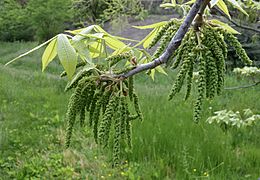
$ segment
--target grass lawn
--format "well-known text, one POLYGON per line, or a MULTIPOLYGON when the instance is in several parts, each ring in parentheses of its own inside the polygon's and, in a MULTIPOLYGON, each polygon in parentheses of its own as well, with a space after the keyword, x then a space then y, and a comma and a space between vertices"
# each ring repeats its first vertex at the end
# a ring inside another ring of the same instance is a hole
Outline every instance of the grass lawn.
MULTIPOLYGON (((41 72, 41 50, 7 67, 3 66, 7 61, 35 46, 35 43, 1 43, 0 43, 0 174, 0 179, 124 179, 235 179, 256 179, 260 177, 260 121, 255 127, 248 129, 242 129, 237 133, 225 133, 215 125, 209 125, 204 121, 215 111, 226 109, 237 111, 249 108, 255 113, 260 115, 260 86, 232 91, 228 90, 223 91, 223 94, 212 101, 205 101, 202 120, 198 125, 193 123, 192 118, 193 105, 194 100, 192 96, 187 102, 183 101, 185 92, 178 95, 168 103, 167 96, 175 77, 174 72, 169 72, 169 76, 158 75, 154 82, 146 76, 140 74, 136 78, 137 84, 136 86, 144 116, 144 122, 135 121, 133 125, 133 150, 124 157, 122 166, 117 169, 111 169, 110 155, 96 145, 93 139, 91 129, 78 127, 73 136, 71 147, 67 151, 64 147, 65 127, 64 117, 71 92, 65 93, 66 80, 58 77, 62 69, 58 62, 52 62, 45 73, 41 72)), ((238 80, 231 75, 227 75, 225 86, 238 86, 244 84, 248 84, 247 80, 238 80)))

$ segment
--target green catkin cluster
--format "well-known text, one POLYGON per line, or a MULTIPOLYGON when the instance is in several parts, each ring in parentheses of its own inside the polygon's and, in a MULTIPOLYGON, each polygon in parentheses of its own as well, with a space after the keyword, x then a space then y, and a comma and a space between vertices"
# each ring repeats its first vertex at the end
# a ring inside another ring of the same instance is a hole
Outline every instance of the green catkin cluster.
POLYGON ((170 27, 179 26, 180 26, 180 21, 177 19, 173 19, 171 20, 161 27, 159 31, 156 34, 156 35, 148 46, 148 50, 149 49, 156 45, 158 42, 164 35, 170 27))
POLYGON ((106 61, 108 61, 110 66, 111 67, 118 63, 119 62, 123 60, 131 60, 132 56, 131 53, 127 52, 125 53, 120 54, 109 56, 111 57, 106 58, 106 61))
POLYGON ((161 38, 160 44, 158 48, 156 50, 153 56, 153 59, 155 59, 159 57, 164 51, 166 48, 168 44, 171 40, 175 34, 179 26, 170 26, 166 31, 162 37, 161 38))
POLYGON ((206 82, 206 58, 203 54, 205 53, 205 49, 204 47, 200 47, 199 58, 198 57, 199 65, 199 75, 198 90, 198 94, 197 99, 194 106, 194 111, 193 118, 195 123, 198 123, 201 117, 202 103, 202 102, 204 98, 206 82))
MULTIPOLYGON (((188 79, 189 83, 188 86, 191 86, 191 82, 190 79, 192 79, 192 75, 189 71, 193 70, 193 66, 194 58, 196 58, 196 54, 192 53, 192 50, 190 53, 190 50, 194 48, 195 37, 195 33, 193 31, 189 31, 188 35, 187 33, 188 40, 184 43, 186 45, 183 45, 183 50, 179 51, 177 55, 176 59, 179 63, 182 62, 179 72, 171 90, 171 92, 169 95, 169 100, 171 100, 176 94, 176 93, 180 92, 180 91, 182 87, 187 73, 189 74, 188 79)), ((179 65, 174 65, 174 68, 177 68, 175 67, 179 65)), ((189 92, 187 92, 188 94, 185 96, 189 97, 188 96, 189 92)), ((191 87, 188 87, 188 91, 190 91, 189 88, 191 87)))
POLYGON ((169 96, 170 101, 176 94, 180 92, 186 77, 187 89, 185 99, 186 101, 189 97, 191 92, 193 80, 193 71, 199 71, 199 77, 197 85, 198 92, 197 99, 194 105, 194 121, 198 122, 201 117, 202 102, 204 98, 213 99, 216 94, 220 94, 222 89, 224 85, 225 59, 227 59, 227 43, 233 46, 237 54, 242 60, 246 64, 251 64, 252 62, 248 57, 245 52, 241 45, 233 35, 223 30, 224 29, 214 28, 207 23, 203 23, 203 24, 198 30, 190 29, 185 36, 181 44, 173 56, 174 60, 174 64, 172 65, 172 69, 180 68, 170 93, 169 96))
POLYGON ((244 64, 248 65, 252 65, 252 60, 247 56, 246 52, 242 47, 242 46, 235 36, 232 34, 227 32, 221 31, 224 32, 224 36, 226 41, 227 41, 230 46, 234 48, 236 53, 242 61, 244 64))
MULTIPOLYGON (((103 81, 103 77, 98 74, 102 75, 101 70, 92 69, 83 75, 76 75, 73 81, 73 86, 69 87, 69 89, 75 89, 70 99, 66 116, 67 121, 66 140, 66 147, 69 147, 73 130, 75 127, 77 116, 79 117, 79 123, 83 128, 85 125, 85 118, 89 121, 88 125, 93 131, 94 140, 103 147, 112 148, 113 154, 113 166, 119 165, 120 161, 120 155, 127 145, 128 149, 132 147, 131 140, 131 121, 138 118, 143 119, 139 104, 138 97, 134 89, 134 83, 133 78, 123 80, 119 79, 109 78, 103 81), (129 103, 132 103, 136 114, 130 116, 129 107, 129 103)), ((106 71, 105 67, 103 71, 106 71)))

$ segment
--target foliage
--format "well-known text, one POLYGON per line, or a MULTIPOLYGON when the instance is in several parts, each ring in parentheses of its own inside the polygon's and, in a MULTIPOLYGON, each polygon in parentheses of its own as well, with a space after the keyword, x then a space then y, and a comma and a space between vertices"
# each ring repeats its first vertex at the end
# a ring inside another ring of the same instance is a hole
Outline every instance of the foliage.
POLYGON ((76 22, 83 22, 87 21, 89 23, 95 23, 100 20, 102 15, 107 7, 106 0, 74 0, 73 2, 74 16, 75 20, 76 18, 76 22))
MULTIPOLYGON (((102 22, 104 22, 110 20, 114 20, 121 17, 122 16, 136 16, 140 15, 145 14, 144 11, 145 11, 142 6, 141 2, 138 0, 105 0, 105 2, 107 6, 107 8, 106 8, 101 16, 102 22)), ((138 16, 141 18, 142 18, 142 16, 138 16)))
POLYGON ((71 1, 69 0, 37 0, 30 0, 28 3, 27 7, 30 12, 31 12, 30 17, 31 22, 35 30, 36 34, 36 39, 42 42, 47 40, 51 38, 57 34, 63 31, 67 27, 66 23, 71 21, 72 16, 72 12, 70 8, 71 6, 71 1))
POLYGON ((260 119, 260 115, 254 115, 252 111, 249 109, 244 109, 242 115, 239 111, 233 112, 232 110, 226 111, 228 110, 223 110, 215 112, 215 116, 213 116, 209 117, 206 121, 207 122, 210 124, 214 123, 219 125, 223 130, 223 131, 227 131, 230 128, 237 128, 251 126, 255 125, 260 119))
POLYGON ((259 77, 260 79, 260 69, 256 67, 248 67, 246 66, 242 68, 236 68, 232 71, 239 76, 246 77, 250 77, 255 78, 259 77))
POLYGON ((0 19, 0 40, 3 41, 13 41, 26 40, 24 41, 32 40, 34 35, 34 31, 31 27, 31 23, 28 19, 29 15, 30 17, 30 12, 26 8, 22 6, 15 0, 5 0, 0 2, 0 12, 1 10, 0 19))

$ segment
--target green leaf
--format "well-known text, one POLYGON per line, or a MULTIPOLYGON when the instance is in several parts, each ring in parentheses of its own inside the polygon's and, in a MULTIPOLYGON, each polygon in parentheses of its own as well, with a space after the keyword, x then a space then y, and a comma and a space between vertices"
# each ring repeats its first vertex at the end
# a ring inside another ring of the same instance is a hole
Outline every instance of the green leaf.
POLYGON ((159 28, 156 28, 152 30, 144 39, 134 46, 135 47, 139 46, 139 45, 143 44, 143 47, 146 48, 147 48, 149 44, 153 39, 156 35, 157 31, 158 33, 159 28))
POLYGON ((243 13, 247 16, 250 16, 248 14, 240 5, 236 0, 228 0, 233 6, 243 13))
POLYGON ((42 56, 42 71, 46 70, 45 69, 52 60, 56 57, 57 53, 57 38, 54 39, 49 43, 44 52, 42 56))
POLYGON ((231 33, 236 34, 240 34, 240 33, 227 24, 215 19, 211 19, 213 20, 210 20, 210 22, 216 25, 217 25, 231 33))
POLYGON ((167 75, 168 75, 161 66, 158 66, 154 69, 156 70, 160 73, 167 75))
POLYGON ((106 43, 111 49, 115 50, 120 49, 126 46, 126 44, 125 44, 121 41, 117 39, 110 36, 105 36, 104 39, 106 43))
POLYGON ((160 27, 166 24, 167 22, 168 21, 164 21, 156 23, 150 25, 142 26, 133 26, 134 28, 141 29, 152 29, 160 27))
POLYGON ((72 45, 76 50, 80 57, 80 58, 89 63, 92 63, 92 59, 90 55, 89 48, 87 48, 87 46, 84 41, 77 41, 72 44, 72 45))
POLYGON ((150 74, 149 74, 153 81, 154 81, 155 73, 155 69, 151 69, 150 72, 150 74))
POLYGON ((223 0, 218 0, 217 5, 231 20, 231 16, 230 15, 227 7, 223 0))
POLYGON ((194 4, 196 0, 191 0, 189 1, 183 4, 188 5, 194 4))
POLYGON ((163 8, 172 8, 176 7, 176 4, 168 3, 163 3, 165 4, 160 4, 160 7, 163 8))
POLYGON ((76 33, 73 34, 78 34, 72 38, 72 41, 79 41, 85 38, 83 35, 89 34, 94 28, 94 25, 90 26, 89 26, 83 29, 79 32, 76 30, 76 33))
POLYGON ((23 57, 39 49, 50 42, 58 36, 56 36, 52 38, 36 47, 24 53, 13 59, 4 65, 6 66, 23 57))
POLYGON ((77 61, 77 54, 75 50, 71 44, 70 43, 67 37, 63 34, 59 34, 57 40, 57 50, 58 56, 62 65, 64 68, 66 72, 69 79, 71 79, 76 69, 77 61))

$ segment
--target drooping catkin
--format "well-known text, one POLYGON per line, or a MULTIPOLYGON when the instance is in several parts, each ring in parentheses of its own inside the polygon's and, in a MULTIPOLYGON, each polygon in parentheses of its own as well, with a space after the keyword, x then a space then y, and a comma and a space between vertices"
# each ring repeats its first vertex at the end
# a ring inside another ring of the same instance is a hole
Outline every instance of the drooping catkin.
POLYGON ((100 123, 100 125, 98 131, 98 142, 105 147, 108 145, 109 136, 110 130, 114 115, 115 115, 117 109, 118 101, 118 97, 117 97, 113 94, 111 94, 111 98, 110 98, 108 103, 104 114, 100 123))
POLYGON ((127 52, 126 53, 122 53, 115 55, 109 56, 111 57, 106 58, 106 61, 108 61, 110 66, 111 67, 123 60, 130 60, 132 56, 131 53, 127 52))
POLYGON ((96 142, 97 144, 98 142, 98 126, 100 114, 102 105, 102 101, 103 99, 102 97, 103 93, 103 89, 101 88, 95 95, 97 99, 94 111, 92 118, 93 126, 93 130, 94 138, 96 142))
POLYGON ((131 102, 133 98, 134 84, 134 78, 132 75, 130 78, 129 76, 128 85, 128 92, 130 100, 131 102))
POLYGON ((190 59, 189 66, 187 74, 187 88, 185 98, 186 101, 188 99, 191 93, 192 86, 193 72, 194 66, 194 62, 196 59, 196 55, 197 57, 196 53, 192 52, 190 54, 191 58, 190 59))
POLYGON ((247 65, 251 65, 252 64, 252 60, 250 60, 250 59, 240 43, 234 35, 230 33, 226 32, 224 34, 225 41, 227 41, 230 46, 233 47, 236 53, 242 61, 243 63, 247 65))
POLYGON ((218 78, 217 92, 218 96, 221 92, 223 88, 224 84, 224 80, 225 62, 225 58, 222 52, 221 46, 220 48, 217 43, 213 34, 214 32, 209 29, 206 27, 204 28, 203 29, 204 37, 203 44, 208 48, 209 48, 212 53, 213 54, 216 65, 218 78))
POLYGON ((174 35, 177 29, 175 28, 177 27, 172 26, 170 27, 169 27, 164 35, 162 36, 159 47, 158 47, 153 55, 153 59, 155 59, 159 57, 163 52, 174 35))
POLYGON ((95 94, 94 95, 90 105, 89 116, 89 125, 91 128, 94 120, 94 115, 96 107, 97 102, 99 98, 99 94, 100 96, 99 91, 100 90, 96 90, 95 94))
POLYGON ((157 43, 167 31, 171 26, 179 26, 180 24, 179 20, 175 19, 173 19, 171 20, 161 27, 159 31, 156 34, 156 35, 148 46, 148 50, 149 49, 156 45, 157 43))
POLYGON ((85 83, 83 78, 78 84, 78 86, 76 88, 69 101, 68 107, 66 115, 67 124, 66 133, 66 139, 65 146, 68 148, 70 144, 71 140, 72 133, 76 118, 76 115, 78 111, 79 113, 80 101, 81 93, 85 83))
POLYGON ((202 100, 203 102, 205 92, 206 82, 206 78, 205 74, 206 68, 206 61, 203 55, 205 51, 206 50, 202 47, 199 48, 201 48, 200 55, 198 59, 199 63, 199 75, 198 90, 198 94, 197 99, 194 106, 194 110, 193 119, 195 123, 198 123, 201 118, 202 100))
POLYGON ((141 111, 141 109, 139 103, 139 99, 136 92, 134 90, 133 92, 133 98, 134 108, 140 120, 143 121, 143 115, 141 111))

